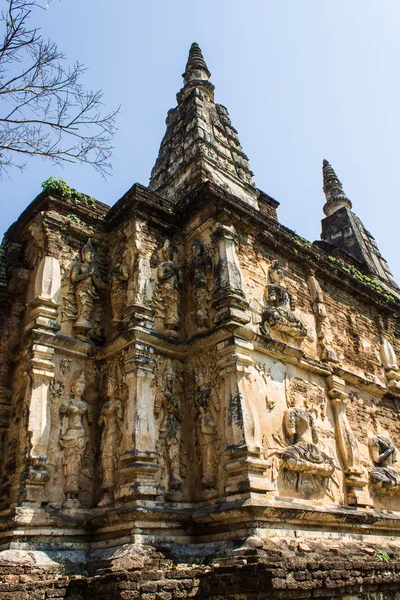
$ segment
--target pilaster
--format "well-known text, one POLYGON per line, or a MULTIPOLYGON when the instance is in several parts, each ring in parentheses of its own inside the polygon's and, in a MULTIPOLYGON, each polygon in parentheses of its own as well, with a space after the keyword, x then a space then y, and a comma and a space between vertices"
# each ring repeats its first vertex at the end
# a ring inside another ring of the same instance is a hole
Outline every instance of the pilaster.
POLYGON ((346 487, 347 503, 350 506, 356 506, 363 507, 372 505, 368 490, 368 482, 364 477, 363 471, 360 462, 358 445, 357 440, 351 428, 347 418, 346 409, 348 402, 348 396, 344 391, 345 381, 336 375, 331 375, 326 379, 330 401, 332 407, 335 420, 335 425, 336 437, 344 467, 344 471, 346 487))
POLYGON ((224 322, 234 321, 239 324, 244 324, 248 323, 250 319, 246 311, 249 306, 244 293, 242 277, 239 264, 236 253, 237 236, 232 226, 219 224, 212 235, 212 241, 216 251, 217 260, 215 268, 215 281, 213 306, 217 312, 213 320, 216 326, 224 322))
POLYGON ((135 342, 126 353, 125 364, 125 374, 129 392, 126 410, 123 437, 122 469, 120 473, 121 483, 119 495, 121 499, 128 500, 139 497, 146 497, 151 498, 157 495, 158 487, 156 478, 159 468, 156 463, 157 455, 155 450, 156 440, 156 431, 154 415, 153 356, 153 349, 149 346, 135 342))
POLYGON ((254 348, 252 343, 242 339, 235 337, 217 345, 218 364, 223 382, 223 400, 225 411, 226 432, 228 461, 225 465, 227 476, 225 491, 228 496, 244 492, 265 492, 274 489, 266 476, 267 464, 261 452, 260 435, 256 410, 251 395, 249 376, 253 368, 253 361, 250 355, 254 348))

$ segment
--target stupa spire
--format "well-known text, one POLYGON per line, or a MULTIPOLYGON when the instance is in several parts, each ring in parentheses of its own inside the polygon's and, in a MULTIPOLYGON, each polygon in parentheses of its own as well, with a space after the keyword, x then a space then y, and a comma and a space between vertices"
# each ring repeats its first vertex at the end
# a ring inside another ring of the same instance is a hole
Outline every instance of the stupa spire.
POLYGON ((177 107, 169 111, 166 123, 167 129, 160 147, 159 155, 151 174, 150 189, 165 197, 176 201, 203 182, 212 182, 258 209, 259 192, 253 182, 248 159, 241 147, 237 132, 233 126, 226 108, 214 102, 214 86, 209 80, 211 75, 198 44, 193 42, 190 49, 185 71, 183 75, 184 85, 177 95, 177 107))
POLYGON ((347 197, 343 189, 343 186, 330 163, 324 158, 322 167, 323 179, 323 190, 326 197, 326 202, 323 208, 325 215, 329 216, 344 206, 351 210, 352 208, 352 203, 347 197))
POLYGON ((211 75, 199 46, 195 41, 191 46, 189 53, 188 60, 186 66, 185 73, 182 75, 184 79, 185 84, 189 82, 192 79, 204 79, 208 80, 211 75))
POLYGON ((326 198, 326 202, 323 209, 326 216, 322 221, 321 241, 329 244, 328 251, 331 252, 334 247, 345 251, 348 257, 354 257, 358 269, 361 265, 364 272, 379 280, 383 287, 391 292, 398 293, 398 287, 394 280, 386 261, 380 253, 376 241, 360 220, 352 211, 352 204, 344 192, 343 187, 334 170, 328 161, 323 160, 323 188, 326 198))

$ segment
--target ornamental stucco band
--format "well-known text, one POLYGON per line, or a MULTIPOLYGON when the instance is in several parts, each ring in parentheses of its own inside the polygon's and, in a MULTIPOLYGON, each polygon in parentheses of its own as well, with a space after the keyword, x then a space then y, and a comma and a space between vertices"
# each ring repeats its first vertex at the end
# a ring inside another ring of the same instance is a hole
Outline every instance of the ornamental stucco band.
MULTIPOLYGON (((165 600, 181 597, 252 599, 254 581, 272 598, 295 598, 300 588, 304 597, 323 597, 366 598, 377 591, 392 599, 400 568, 400 471, 397 454, 400 447, 399 290, 375 241, 352 210, 352 205, 330 163, 323 162, 323 187, 326 197, 320 242, 309 243, 277 222, 277 201, 255 187, 248 161, 225 107, 216 104, 209 71, 198 44, 192 44, 176 106, 168 115, 166 131, 148 188, 136 183, 112 208, 82 196, 79 204, 50 186, 37 197, 7 232, 2 243, 0 429, 1 457, 0 576, 5 565, 26 565, 28 583, 32 567, 45 556, 51 573, 63 573, 76 598, 98 596, 100 580, 107 598, 147 598, 165 600), (214 596, 209 583, 227 563, 246 570, 251 578, 233 579, 214 596), (202 569, 187 574, 187 588, 179 587, 173 563, 192 565, 195 556, 202 569), (332 581, 342 555, 359 557, 359 565, 332 581), (325 575, 301 578, 299 573, 310 573, 308 553, 319 564, 333 562, 325 575), (127 597, 110 574, 118 568, 125 573, 118 581, 133 581, 126 573, 139 573, 127 597), (384 579, 379 580, 379 559, 393 561, 384 579), (65 561, 81 574, 82 584, 72 583, 65 561), (148 573, 157 566, 160 580, 148 582, 148 573), (265 576, 252 574, 257 565, 264 565, 265 576), (286 564, 279 567, 278 552, 286 564)), ((55 574, 47 589, 55 590, 55 574)))

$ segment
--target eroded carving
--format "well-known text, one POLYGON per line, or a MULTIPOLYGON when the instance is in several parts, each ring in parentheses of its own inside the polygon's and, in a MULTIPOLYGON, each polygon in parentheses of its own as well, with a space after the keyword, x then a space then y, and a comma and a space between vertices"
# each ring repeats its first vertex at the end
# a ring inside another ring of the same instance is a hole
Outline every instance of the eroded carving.
POLYGON ((400 491, 400 475, 395 466, 397 466, 397 451, 391 440, 380 433, 369 437, 369 447, 372 459, 375 466, 369 471, 370 482, 377 493, 389 495, 398 494, 400 491))
POLYGON ((205 331, 209 326, 209 316, 208 312, 212 291, 212 261, 211 257, 200 240, 196 238, 192 244, 192 250, 193 258, 191 268, 191 276, 193 293, 194 315, 194 320, 197 332, 205 331))
POLYGON ((182 494, 181 489, 182 483, 180 459, 181 449, 181 425, 182 419, 181 402, 179 397, 175 391, 175 382, 176 376, 171 361, 167 359, 164 364, 162 370, 162 389, 156 396, 154 406, 154 413, 158 421, 159 441, 159 445, 162 463, 165 470, 168 487, 166 494, 167 499, 172 500, 178 500, 182 498, 182 494))
POLYGON ((207 380, 205 366, 199 361, 195 366, 195 373, 196 387, 195 396, 197 445, 201 458, 202 480, 203 489, 202 494, 205 499, 209 499, 217 496, 218 492, 216 487, 219 455, 218 432, 217 423, 220 410, 220 404, 218 396, 215 390, 207 380))
POLYGON ((73 326, 76 333, 77 337, 86 340, 90 335, 91 331, 99 327, 97 320, 94 316, 95 305, 99 300, 99 291, 107 289, 107 285, 102 279, 95 263, 95 250, 90 239, 81 250, 81 260, 74 263, 71 272, 71 280, 75 287, 75 294, 77 313, 77 318, 73 326))
POLYGON ((325 305, 322 289, 315 275, 314 271, 310 271, 307 281, 312 301, 313 311, 315 316, 317 336, 320 358, 325 361, 337 362, 338 360, 336 355, 332 348, 332 341, 333 337, 328 315, 325 305))
POLYGON ((110 299, 111 303, 112 319, 111 323, 115 328, 121 322, 126 308, 127 294, 127 284, 129 277, 129 270, 127 265, 122 262, 118 262, 114 267, 111 274, 110 283, 110 299))
POLYGON ((157 269, 155 285, 153 295, 153 307, 155 312, 156 326, 157 329, 171 336, 178 337, 180 326, 180 294, 179 271, 178 267, 174 261, 174 250, 169 240, 166 240, 159 254, 160 262, 157 269))
POLYGON ((83 397, 86 387, 86 378, 83 372, 72 382, 71 391, 72 397, 64 401, 60 408, 60 414, 62 422, 61 429, 60 445, 63 450, 63 462, 65 481, 65 488, 66 500, 63 505, 68 508, 75 508, 80 506, 78 495, 80 491, 80 473, 82 460, 85 452, 88 437, 87 428, 90 424, 92 420, 90 407, 83 397))
POLYGON ((72 365, 72 359, 66 358, 64 358, 60 360, 60 370, 63 375, 65 375, 69 372, 71 371, 72 365))
POLYGON ((101 410, 98 425, 103 428, 102 432, 100 448, 101 456, 102 478, 102 484, 103 496, 98 506, 104 506, 112 503, 114 499, 114 493, 116 481, 116 473, 118 465, 119 451, 119 445, 122 437, 121 426, 123 418, 123 409, 121 400, 117 397, 118 381, 114 376, 109 375, 106 381, 106 395, 107 399, 101 410))
POLYGON ((296 306, 294 297, 290 291, 282 284, 284 279, 284 270, 277 261, 274 261, 269 271, 269 283, 265 289, 265 301, 266 307, 264 311, 262 327, 264 330, 268 328, 274 331, 278 331, 295 339, 302 340, 307 336, 307 330, 299 318, 294 313, 296 306))
POLYGON ((328 494, 333 497, 331 486, 332 480, 337 484, 334 474, 336 467, 333 458, 329 456, 318 448, 319 436, 313 414, 305 409, 301 395, 293 392, 290 397, 290 406, 284 414, 284 430, 291 445, 285 448, 281 453, 282 466, 285 470, 286 479, 289 484, 295 485, 296 489, 302 491, 307 495, 325 488, 328 494))

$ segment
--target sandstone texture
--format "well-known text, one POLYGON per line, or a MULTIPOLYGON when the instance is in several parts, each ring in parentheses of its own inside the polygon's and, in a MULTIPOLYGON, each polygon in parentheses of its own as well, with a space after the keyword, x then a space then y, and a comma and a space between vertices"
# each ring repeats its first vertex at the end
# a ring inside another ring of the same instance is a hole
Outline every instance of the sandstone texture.
POLYGON ((326 201, 321 240, 311 244, 278 222, 276 200, 255 187, 248 161, 225 107, 214 103, 214 86, 199 47, 193 43, 175 108, 168 114, 166 131, 148 188, 136 183, 112 208, 51 180, 5 234, 0 253, 0 475, 0 599, 88 598, 166 600, 185 598, 246 600, 312 598, 400 600, 400 413, 400 309, 399 290, 375 241, 356 215, 331 164, 323 162, 323 182, 326 201))

